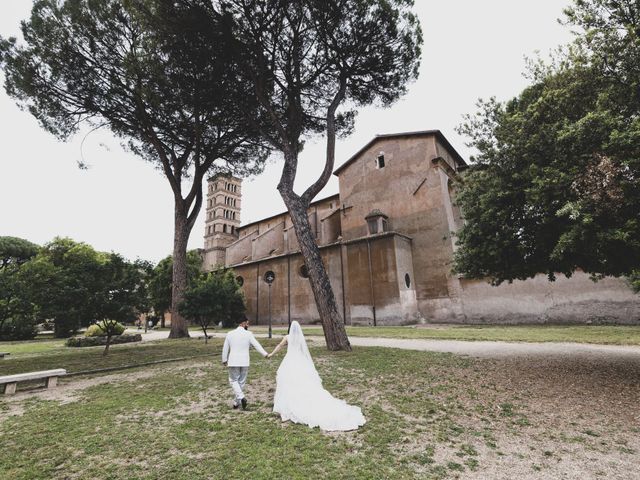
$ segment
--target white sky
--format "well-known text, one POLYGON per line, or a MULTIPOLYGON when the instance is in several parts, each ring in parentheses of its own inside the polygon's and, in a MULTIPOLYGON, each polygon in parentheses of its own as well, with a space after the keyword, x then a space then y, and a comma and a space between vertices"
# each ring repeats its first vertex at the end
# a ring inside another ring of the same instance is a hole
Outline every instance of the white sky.
MULTIPOLYGON (((63 144, 41 129, 31 115, 18 109, 2 88, 0 92, 0 234, 21 237, 42 245, 56 236, 67 236, 90 244, 100 251, 117 251, 130 259, 139 258, 156 261, 171 253, 173 241, 173 200, 168 182, 153 166, 124 151, 107 130, 87 136, 81 151, 82 135, 63 144), (82 159, 91 166, 89 170, 80 170, 76 163, 82 159)), ((464 114, 475 112, 476 99, 494 96, 503 101, 517 94, 528 83, 522 76, 525 66, 524 58, 540 51, 543 55, 571 38, 569 30, 557 22, 569 0, 416 0, 416 10, 422 23, 424 42, 420 79, 411 86, 407 95, 389 109, 365 109, 359 113, 354 134, 337 143, 336 166, 341 164, 377 134, 433 129, 440 129, 462 156, 468 159, 470 151, 454 130, 464 114)), ((275 157, 260 177, 244 180, 242 221, 248 223, 285 210, 276 188, 281 168, 281 161, 275 157)), ((319 175, 324 159, 324 144, 321 138, 309 143, 301 156, 297 185, 301 191, 319 175)), ((29 16, 32 0, 0 0, 0 36, 19 35, 19 21, 29 16)), ((189 248, 201 248, 203 244, 204 208, 192 233, 189 248)), ((335 176, 317 198, 337 193, 338 184, 335 176)))

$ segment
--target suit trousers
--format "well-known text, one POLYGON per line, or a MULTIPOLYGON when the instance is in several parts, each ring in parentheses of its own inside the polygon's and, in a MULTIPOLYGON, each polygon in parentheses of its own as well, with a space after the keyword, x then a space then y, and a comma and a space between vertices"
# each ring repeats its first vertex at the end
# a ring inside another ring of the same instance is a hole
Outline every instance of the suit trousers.
POLYGON ((233 390, 234 396, 234 404, 239 405, 241 400, 245 397, 243 390, 245 386, 247 378, 249 367, 240 367, 230 366, 228 368, 229 382, 233 390))

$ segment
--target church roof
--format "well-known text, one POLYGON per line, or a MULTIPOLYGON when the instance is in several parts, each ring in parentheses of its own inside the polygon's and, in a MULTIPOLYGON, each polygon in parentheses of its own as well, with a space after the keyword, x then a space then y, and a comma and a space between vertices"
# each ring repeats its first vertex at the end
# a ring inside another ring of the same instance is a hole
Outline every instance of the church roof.
MULTIPOLYGON (((276 218, 283 215, 288 214, 288 211, 284 211, 261 219, 256 221, 253 221, 247 224, 238 226, 238 230, 242 230, 260 223, 266 221, 276 218)), ((330 195, 326 197, 316 200, 310 203, 309 208, 320 203, 335 198, 339 198, 339 194, 337 192, 336 194, 330 195)))
POLYGON ((391 138, 395 138, 419 136, 428 136, 435 135, 438 141, 446 147, 449 152, 455 159, 459 166, 468 165, 462 157, 449 142, 440 130, 424 130, 426 131, 405 132, 390 134, 385 134, 377 135, 343 164, 335 170, 333 174, 337 176, 344 169, 354 161, 365 151, 378 141, 391 138))

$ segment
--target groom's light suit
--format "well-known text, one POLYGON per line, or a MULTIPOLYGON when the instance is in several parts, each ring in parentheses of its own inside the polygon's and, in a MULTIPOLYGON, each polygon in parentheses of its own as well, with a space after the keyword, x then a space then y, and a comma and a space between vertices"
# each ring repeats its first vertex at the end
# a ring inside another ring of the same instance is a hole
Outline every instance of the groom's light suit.
POLYGON ((225 339, 222 354, 222 362, 228 364, 229 382, 233 390, 235 399, 235 403, 237 406, 244 397, 243 390, 246 382, 250 360, 249 350, 251 345, 261 354, 266 357, 267 353, 256 339, 252 333, 242 327, 238 328, 228 333, 225 339))

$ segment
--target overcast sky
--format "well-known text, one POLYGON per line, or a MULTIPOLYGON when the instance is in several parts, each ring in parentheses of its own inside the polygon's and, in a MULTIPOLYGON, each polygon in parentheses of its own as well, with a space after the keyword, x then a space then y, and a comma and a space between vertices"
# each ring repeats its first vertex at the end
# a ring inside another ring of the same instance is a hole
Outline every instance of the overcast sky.
MULTIPOLYGON (((138 258, 156 261, 171 253, 173 240, 173 202, 169 182, 151 165, 124 151, 117 140, 106 131, 75 138, 63 144, 41 129, 31 115, 20 110, 1 88, 0 97, 0 234, 21 237, 42 245, 56 236, 66 236, 89 243, 99 250, 118 252, 131 259, 138 258), (77 165, 80 160, 90 165, 89 170, 80 170, 77 165)), ((420 79, 410 86, 408 94, 389 109, 363 109, 358 115, 355 131, 349 138, 338 141, 336 164, 341 164, 377 134, 434 129, 440 129, 465 159, 471 153, 455 130, 464 114, 474 112, 477 99, 495 96, 503 101, 515 95, 528 83, 522 74, 525 68, 525 56, 535 56, 537 50, 545 57, 551 49, 570 40, 570 31, 556 22, 569 0, 416 0, 416 8, 425 34, 420 79)), ((260 177, 244 180, 242 222, 246 224, 285 210, 276 188, 281 168, 281 160, 276 155, 260 177)), ((315 179, 322 169, 324 143, 320 137, 308 143, 301 157, 297 186, 300 191, 315 179)), ((19 22, 28 17, 32 0, 1 0, 0 5, 0 33, 3 37, 19 35, 19 22)), ((203 246, 204 209, 192 232, 189 249, 203 246)), ((337 179, 333 178, 318 198, 337 193, 337 179)))

